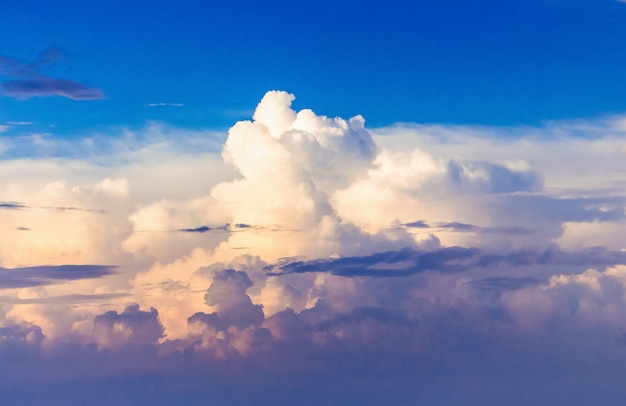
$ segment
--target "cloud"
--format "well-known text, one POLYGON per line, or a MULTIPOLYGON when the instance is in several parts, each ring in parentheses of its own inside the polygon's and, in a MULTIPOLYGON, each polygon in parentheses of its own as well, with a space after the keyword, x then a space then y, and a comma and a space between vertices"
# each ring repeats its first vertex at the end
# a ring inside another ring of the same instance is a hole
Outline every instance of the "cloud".
POLYGON ((146 104, 146 106, 151 107, 182 107, 185 105, 181 103, 166 103, 160 102, 162 103, 152 103, 146 104))
POLYGON ((127 306, 121 314, 114 311, 109 311, 101 315, 96 316, 94 320, 94 334, 98 339, 101 344, 108 346, 126 344, 137 344, 141 345, 154 344, 164 336, 164 329, 158 319, 158 311, 152 307, 149 311, 142 311, 138 304, 132 304, 127 306))
POLYGON ((60 265, 58 266, 39 266, 16 268, 0 268, 0 289, 7 289, 38 286, 46 285, 68 281, 84 279, 99 278, 112 274, 115 268, 114 266, 106 265, 60 265))
POLYGON ((182 130, 154 122, 141 129, 114 129, 68 142, 51 135, 7 140, 7 152, 0 161, 0 258, 4 268, 0 269, 0 337, 0 359, 8 372, 0 380, 0 392, 6 399, 63 399, 72 388, 73 402, 89 403, 95 393, 108 393, 105 403, 128 403, 129 396, 147 403, 187 403, 260 404, 264 395, 281 404, 493 404, 563 403, 562 393, 594 394, 611 387, 614 399, 623 399, 624 347, 626 327, 623 236, 626 231, 622 152, 626 134, 619 116, 585 122, 550 123, 538 128, 503 128, 405 125, 369 130, 362 117, 334 118, 292 108, 293 94, 270 91, 260 102, 251 120, 237 122, 227 133, 182 130), (85 264, 115 263, 116 268, 99 265, 67 267, 66 263, 85 264))
POLYGON ((33 97, 52 96, 61 96, 76 100, 94 100, 106 98, 104 94, 100 89, 90 87, 78 81, 49 76, 42 73, 42 69, 65 58, 63 52, 53 47, 42 52, 37 60, 30 64, 6 57, 0 57, 0 75, 15 77, 18 79, 6 80, 0 83, 0 87, 7 96, 23 100, 33 97))
POLYGON ((27 205, 23 203, 19 202, 0 202, 0 209, 14 210, 31 209, 40 209, 51 210, 61 212, 67 212, 78 211, 96 213, 105 213, 105 211, 101 209, 81 208, 82 207, 62 206, 53 207, 45 206, 37 206, 27 205))
POLYGON ((0 354, 5 353, 19 346, 37 346, 43 341, 45 337, 38 326, 26 324, 14 324, 0 327, 0 354))
POLYGON ((361 257, 350 257, 304 261, 292 261, 288 259, 266 267, 269 275, 276 276, 292 273, 325 272, 346 277, 357 276, 389 277, 408 276, 422 272, 431 271, 445 273, 455 273, 502 263, 511 266, 560 265, 612 265, 626 262, 626 253, 608 251, 601 248, 593 248, 572 252, 566 252, 554 247, 541 251, 527 249, 500 254, 486 253, 476 248, 454 247, 446 247, 428 251, 421 251, 410 248, 394 251, 383 252, 361 257))
POLYGON ((78 304, 91 303, 103 301, 109 301, 113 299, 126 298, 130 295, 126 293, 109 293, 107 294, 74 294, 51 297, 32 298, 24 299, 5 297, 0 296, 0 303, 16 305, 41 304, 78 304))
POLYGON ((176 230, 182 232, 197 233, 205 233, 209 231, 230 231, 230 229, 229 225, 224 225, 226 226, 213 227, 205 226, 201 226, 193 228, 188 228, 180 229, 176 230))
POLYGON ((15 210, 25 209, 29 207, 19 202, 0 202, 0 209, 15 210))
POLYGON ((535 278, 527 277, 516 278, 514 277, 506 277, 502 276, 500 277, 491 277, 469 282, 471 284, 481 289, 485 289, 486 290, 491 289, 514 290, 518 290, 530 286, 542 284, 540 280, 535 278))
POLYGON ((61 96, 76 100, 97 100, 105 97, 101 90, 89 87, 79 82, 71 80, 48 77, 40 77, 29 79, 4 81, 0 86, 6 95, 22 100, 33 97, 52 96, 61 96))
POLYGON ((530 234, 534 231, 520 227, 483 227, 475 225, 457 222, 445 223, 438 223, 435 225, 430 225, 422 220, 402 224, 400 225, 409 229, 413 228, 422 229, 440 229, 461 232, 489 234, 512 234, 516 235, 525 234, 530 234))

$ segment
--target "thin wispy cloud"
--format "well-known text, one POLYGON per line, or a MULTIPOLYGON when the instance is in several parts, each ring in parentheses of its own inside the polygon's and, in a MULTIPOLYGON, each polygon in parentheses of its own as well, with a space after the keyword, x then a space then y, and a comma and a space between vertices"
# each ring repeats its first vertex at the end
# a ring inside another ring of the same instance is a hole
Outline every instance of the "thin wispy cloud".
POLYGON ((526 234, 533 234, 532 230, 517 226, 505 227, 485 227, 471 224, 456 222, 445 223, 441 222, 431 225, 422 220, 402 224, 402 226, 411 229, 417 229, 430 230, 435 229, 442 230, 446 230, 458 232, 492 234, 513 234, 517 235, 526 234))
POLYGON ((106 98, 104 94, 100 89, 91 87, 81 82, 69 79, 50 76, 44 73, 45 68, 66 58, 61 50, 54 48, 50 48, 41 52, 38 58, 33 62, 27 63, 4 56, 0 56, 0 76, 16 78, 0 81, 0 88, 7 96, 16 98, 20 100, 24 100, 34 97, 61 96, 76 100, 94 100, 106 98))
POLYGON ((8 202, 0 202, 0 209, 11 210, 20 210, 39 209, 55 211, 60 212, 79 212, 102 213, 106 213, 106 210, 89 208, 66 206, 43 206, 29 205, 19 202, 8 202))
POLYGON ((26 121, 10 121, 6 123, 7 125, 16 126, 23 126, 32 125, 33 123, 34 122, 26 121))
POLYGON ((149 103, 144 106, 153 107, 182 107, 185 105, 182 103, 168 103, 163 102, 159 103, 149 103))

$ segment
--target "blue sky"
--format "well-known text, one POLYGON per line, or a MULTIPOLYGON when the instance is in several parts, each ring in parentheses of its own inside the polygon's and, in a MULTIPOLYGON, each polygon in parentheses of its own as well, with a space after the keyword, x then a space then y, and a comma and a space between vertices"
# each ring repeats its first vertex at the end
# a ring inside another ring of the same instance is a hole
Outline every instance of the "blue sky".
POLYGON ((624 111, 626 83, 622 67, 626 64, 626 5, 615 0, 537 1, 392 1, 388 2, 350 1, 305 3, 277 1, 196 2, 140 1, 118 6, 64 0, 52 3, 43 1, 7 2, 0 6, 2 19, 0 48, 4 56, 27 62, 36 60, 39 53, 53 46, 63 51, 65 58, 44 69, 48 74, 80 81, 103 91, 107 99, 81 103, 59 97, 24 101, 1 97, 1 121, 31 121, 42 127, 55 124, 55 133, 71 135, 102 125, 138 125, 148 120, 159 120, 191 128, 212 127, 226 128, 251 112, 260 96, 268 89, 285 89, 298 95, 304 105, 324 114, 344 116, 362 114, 373 127, 399 122, 415 122, 502 125, 538 124, 546 120, 592 117, 624 111), (151 103, 181 103, 185 106, 146 107, 151 103))
POLYGON ((0 2, 0 399, 11 404, 256 405, 382 404, 401 405, 622 405, 626 390, 621 380, 626 371, 626 4, 616 0, 512 0, 252 2, 163 1, 95 2, 61 0, 0 2))

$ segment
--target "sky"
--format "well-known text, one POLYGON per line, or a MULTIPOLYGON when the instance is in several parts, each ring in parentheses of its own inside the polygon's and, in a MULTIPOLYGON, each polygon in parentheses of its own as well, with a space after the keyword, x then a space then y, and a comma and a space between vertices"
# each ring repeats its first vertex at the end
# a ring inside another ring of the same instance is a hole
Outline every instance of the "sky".
POLYGON ((621 405, 626 393, 620 378, 626 373, 626 62, 626 2, 617 0, 327 1, 205 2, 137 1, 117 6, 103 2, 25 0, 0 3, 0 398, 9 404, 232 405, 354 404, 369 405, 483 405, 488 404, 621 405))

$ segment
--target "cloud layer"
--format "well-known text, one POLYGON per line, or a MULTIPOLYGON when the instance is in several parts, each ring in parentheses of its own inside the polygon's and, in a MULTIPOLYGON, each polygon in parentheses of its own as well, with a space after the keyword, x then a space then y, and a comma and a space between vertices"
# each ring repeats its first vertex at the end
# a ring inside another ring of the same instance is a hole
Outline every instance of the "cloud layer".
MULTIPOLYGON (((624 185, 626 130, 622 116, 586 122, 551 123, 541 128, 491 128, 405 125, 369 130, 360 115, 347 120, 293 110, 294 95, 272 90, 263 97, 251 120, 236 123, 226 135, 187 132, 153 124, 143 130, 82 140, 66 148, 59 140, 8 140, 0 164, 0 290, 0 357, 6 367, 0 383, 0 394, 14 402, 35 403, 50 397, 76 403, 88 401, 93 391, 106 394, 101 404, 132 402, 139 404, 205 404, 208 399, 221 404, 295 404, 418 404, 585 404, 602 390, 608 404, 618 404, 625 394, 615 377, 625 373, 626 253, 623 238, 626 223, 624 185)), ((22 64, 5 62, 5 69, 26 69, 22 64)))

